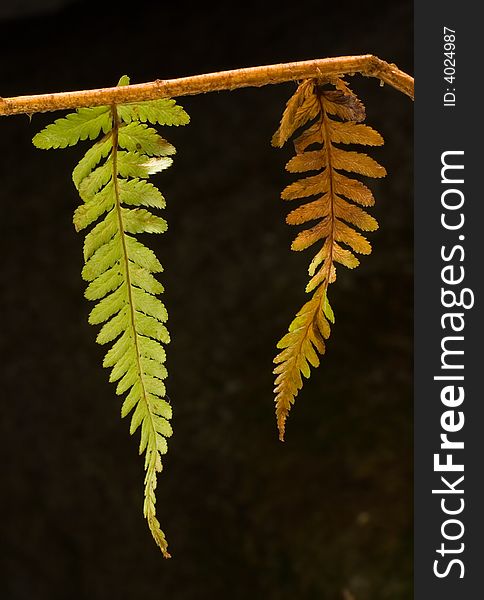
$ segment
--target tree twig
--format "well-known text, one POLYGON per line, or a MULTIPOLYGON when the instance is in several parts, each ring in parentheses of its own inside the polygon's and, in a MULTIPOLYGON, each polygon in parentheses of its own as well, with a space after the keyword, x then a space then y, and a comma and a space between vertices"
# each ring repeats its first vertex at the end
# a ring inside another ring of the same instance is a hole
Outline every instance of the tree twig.
POLYGON ((0 115, 29 114, 75 108, 124 103, 167 98, 248 87, 257 87, 289 81, 313 78, 329 78, 339 75, 359 73, 376 78, 412 98, 414 97, 414 81, 412 77, 398 69, 395 64, 390 64, 372 55, 329 58, 232 70, 167 80, 158 80, 151 82, 126 86, 6 98, 0 98, 0 115))

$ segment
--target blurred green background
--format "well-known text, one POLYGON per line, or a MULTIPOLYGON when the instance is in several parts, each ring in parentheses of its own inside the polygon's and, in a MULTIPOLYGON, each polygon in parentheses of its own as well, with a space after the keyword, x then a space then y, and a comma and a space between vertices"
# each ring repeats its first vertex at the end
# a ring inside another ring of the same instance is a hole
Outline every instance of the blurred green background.
MULTIPOLYGON (((373 213, 382 229, 368 235, 374 250, 353 273, 340 268, 330 296, 337 320, 322 363, 307 382, 288 421, 286 443, 278 443, 274 419, 272 362, 276 343, 305 299, 308 265, 314 252, 294 253, 289 248, 297 229, 284 224, 288 208, 278 195, 293 178, 283 168, 293 149, 274 150, 269 144, 294 83, 180 99, 193 121, 185 128, 166 128, 163 133, 179 149, 172 168, 153 179, 167 197, 168 234, 144 239, 162 260, 172 342, 168 348, 168 389, 174 408, 174 433, 158 488, 158 513, 174 559, 163 561, 142 518, 143 463, 120 415, 120 401, 101 366, 103 350, 94 343, 96 331, 86 323, 90 305, 83 299, 81 236, 73 231, 72 214, 79 201, 69 175, 86 146, 46 153, 33 148, 30 138, 54 116, 0 118, 0 192, 2 211, 0 305, 2 318, 1 521, 3 599, 127 599, 408 600, 412 587, 412 310, 413 296, 412 101, 390 88, 380 88, 377 81, 355 76, 350 82, 367 106, 367 122, 383 134, 387 145, 370 152, 390 172, 386 179, 369 182, 377 200, 373 213)), ((0 96, 114 85, 122 73, 130 74, 133 83, 233 68, 348 54, 374 53, 412 74, 413 19, 411 2, 298 2, 292 6, 255 2, 190 5, 139 0, 127 8, 112 3, 83 1, 0 21, 0 96)))

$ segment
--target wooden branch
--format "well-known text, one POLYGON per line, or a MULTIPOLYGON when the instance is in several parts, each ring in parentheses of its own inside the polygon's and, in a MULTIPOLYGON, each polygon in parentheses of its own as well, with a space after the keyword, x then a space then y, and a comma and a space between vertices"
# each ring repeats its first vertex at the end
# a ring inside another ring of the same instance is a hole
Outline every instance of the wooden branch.
POLYGON ((258 87, 266 85, 311 78, 325 79, 340 75, 358 73, 376 78, 412 98, 414 97, 414 79, 396 67, 372 55, 356 56, 340 57, 238 69, 168 80, 157 80, 152 82, 127 86, 70 92, 0 98, 0 115, 29 114, 51 111, 112 104, 117 104, 183 96, 215 91, 230 90, 245 87, 258 87))

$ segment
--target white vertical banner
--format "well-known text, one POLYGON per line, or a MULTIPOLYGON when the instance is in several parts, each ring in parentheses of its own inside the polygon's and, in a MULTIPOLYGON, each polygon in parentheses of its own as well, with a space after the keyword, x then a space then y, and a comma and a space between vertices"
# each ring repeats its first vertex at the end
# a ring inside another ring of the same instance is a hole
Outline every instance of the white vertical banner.
POLYGON ((482 37, 482 26, 477 3, 444 1, 440 2, 415 2, 415 593, 415 600, 448 600, 482 598, 484 518, 483 460, 484 456, 484 397, 479 376, 484 370, 482 295, 484 251, 482 227, 484 205, 481 175, 484 169, 482 145, 483 125, 479 41, 482 37))

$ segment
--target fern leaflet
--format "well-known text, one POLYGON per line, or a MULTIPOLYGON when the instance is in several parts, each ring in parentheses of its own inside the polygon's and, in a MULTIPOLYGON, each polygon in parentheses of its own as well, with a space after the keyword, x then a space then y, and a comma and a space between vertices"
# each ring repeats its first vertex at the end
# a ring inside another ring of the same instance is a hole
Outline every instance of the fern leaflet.
MULTIPOLYGON (((147 180, 149 176, 170 166, 175 149, 145 122, 163 125, 182 125, 188 123, 190 117, 172 99, 82 109, 52 123, 34 137, 33 142, 39 148, 64 148, 75 144, 80 140, 101 138, 88 150, 73 171, 73 180, 83 202, 74 213, 74 225, 78 232, 96 223, 85 236, 83 279, 87 281, 86 298, 97 303, 89 314, 89 323, 102 326, 96 340, 100 344, 112 344, 104 359, 103 365, 111 369, 110 382, 117 382, 116 394, 126 394, 121 411, 122 418, 132 413, 130 429, 131 435, 141 427, 140 454, 145 453, 144 514, 154 538, 165 557, 169 557, 166 538, 160 527, 155 511, 157 474, 162 470, 161 455, 167 452, 166 438, 173 433, 169 422, 173 411, 166 397, 164 380, 167 376, 164 345, 170 340, 165 324, 167 312, 158 296, 164 288, 154 275, 163 269, 155 254, 133 237, 139 233, 163 233, 167 227, 166 220, 149 212, 148 208, 164 208, 165 201, 161 193, 147 180)), ((129 85, 129 80, 125 75, 117 85, 129 85)))
POLYGON ((325 90, 317 80, 304 80, 287 104, 280 125, 272 140, 273 146, 282 147, 297 130, 309 124, 294 140, 296 155, 286 164, 286 170, 292 173, 317 172, 287 186, 280 196, 285 200, 311 199, 289 213, 286 220, 288 224, 299 225, 317 221, 315 225, 300 232, 292 243, 292 250, 301 251, 318 242, 323 243, 309 266, 310 280, 305 290, 313 296, 300 310, 290 325, 288 333, 276 345, 281 351, 274 360, 276 416, 280 440, 284 439, 285 423, 292 404, 303 385, 302 376, 309 378, 310 368, 319 366, 319 354, 325 353, 325 342, 330 334, 330 322, 334 324, 334 315, 328 299, 328 286, 336 280, 336 262, 352 269, 360 263, 354 253, 369 254, 372 248, 365 237, 355 230, 372 231, 378 228, 377 221, 361 208, 375 204, 372 192, 359 180, 347 176, 343 172, 355 173, 369 177, 382 177, 386 175, 385 169, 366 154, 344 149, 338 145, 357 144, 376 146, 384 143, 379 133, 360 122, 366 118, 363 104, 341 79, 335 79, 335 90, 325 90))

